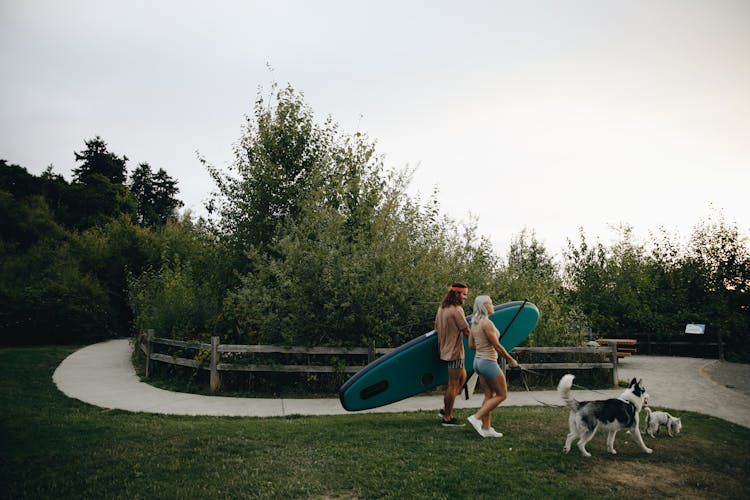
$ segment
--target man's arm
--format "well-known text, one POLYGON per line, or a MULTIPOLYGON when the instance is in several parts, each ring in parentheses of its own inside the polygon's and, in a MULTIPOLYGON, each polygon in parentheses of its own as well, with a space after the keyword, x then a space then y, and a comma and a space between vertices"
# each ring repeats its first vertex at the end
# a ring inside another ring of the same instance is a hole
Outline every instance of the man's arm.
POLYGON ((460 307, 456 307, 455 317, 456 319, 456 323, 460 332, 465 336, 471 338, 470 329, 462 308, 460 307))

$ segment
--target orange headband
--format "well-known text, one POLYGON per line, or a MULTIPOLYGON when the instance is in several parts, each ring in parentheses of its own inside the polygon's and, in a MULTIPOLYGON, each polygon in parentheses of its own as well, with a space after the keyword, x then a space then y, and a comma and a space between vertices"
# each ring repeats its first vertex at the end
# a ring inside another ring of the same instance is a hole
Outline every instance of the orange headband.
POLYGON ((464 287, 455 287, 451 286, 450 288, 449 286, 449 291, 459 292, 460 293, 467 293, 468 295, 468 288, 464 287))

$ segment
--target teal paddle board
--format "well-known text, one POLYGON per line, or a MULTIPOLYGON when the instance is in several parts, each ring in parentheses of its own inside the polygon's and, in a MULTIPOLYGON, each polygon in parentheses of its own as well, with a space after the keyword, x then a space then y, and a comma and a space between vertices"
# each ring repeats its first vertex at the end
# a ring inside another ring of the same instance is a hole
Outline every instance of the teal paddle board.
MULTIPOLYGON (((339 396, 342 406, 349 411, 358 411, 387 405, 430 390, 447 383, 447 369, 444 362, 439 359, 437 332, 433 330, 410 341, 367 365, 341 386, 339 396)), ((493 314, 489 317, 501 334, 500 343, 509 351, 525 340, 538 322, 539 312, 535 305, 527 301, 515 301, 495 306, 493 314)), ((468 339, 464 337, 465 365, 468 377, 473 373, 473 364, 475 351, 468 347, 468 339)))

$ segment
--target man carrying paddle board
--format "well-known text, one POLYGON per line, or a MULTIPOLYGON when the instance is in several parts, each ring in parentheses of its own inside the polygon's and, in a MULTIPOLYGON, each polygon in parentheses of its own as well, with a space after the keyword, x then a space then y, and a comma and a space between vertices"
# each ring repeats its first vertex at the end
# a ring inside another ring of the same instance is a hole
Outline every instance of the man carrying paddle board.
POLYGON ((435 329, 437 333, 440 359, 445 362, 448 373, 448 380, 444 398, 444 408, 441 412, 443 426, 461 426, 452 414, 456 397, 460 392, 466 380, 467 376, 464 364, 464 351, 462 335, 469 337, 470 331, 462 306, 468 295, 468 287, 461 283, 454 283, 449 288, 437 312, 435 320, 435 329))

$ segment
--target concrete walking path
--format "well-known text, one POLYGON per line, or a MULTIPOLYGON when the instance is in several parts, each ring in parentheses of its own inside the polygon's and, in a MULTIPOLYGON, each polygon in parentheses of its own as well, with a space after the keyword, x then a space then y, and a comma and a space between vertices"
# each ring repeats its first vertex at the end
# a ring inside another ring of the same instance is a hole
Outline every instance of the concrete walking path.
MULTIPOLYGON (((68 396, 102 408, 175 415, 199 415, 253 417, 269 417, 295 415, 329 415, 352 414, 344 409, 337 398, 317 398, 303 399, 291 398, 269 399, 195 395, 161 390, 139 380, 131 363, 132 345, 128 339, 116 339, 85 347, 73 353, 60 364, 53 375, 53 380, 60 390, 68 396)), ((693 411, 718 417, 750 428, 750 366, 705 359, 637 355, 623 360, 619 366, 619 379, 642 378, 649 394, 651 406, 693 411)), ((425 410, 436 411, 442 407, 442 395, 413 397, 388 406, 355 413, 387 413, 425 410)), ((549 391, 511 391, 503 406, 562 405, 555 390, 549 391)), ((579 400, 602 399, 619 395, 622 390, 578 390, 574 389, 574 397, 579 400)), ((476 393, 467 401, 460 395, 456 402, 456 408, 476 408, 481 404, 482 396, 476 393)))

